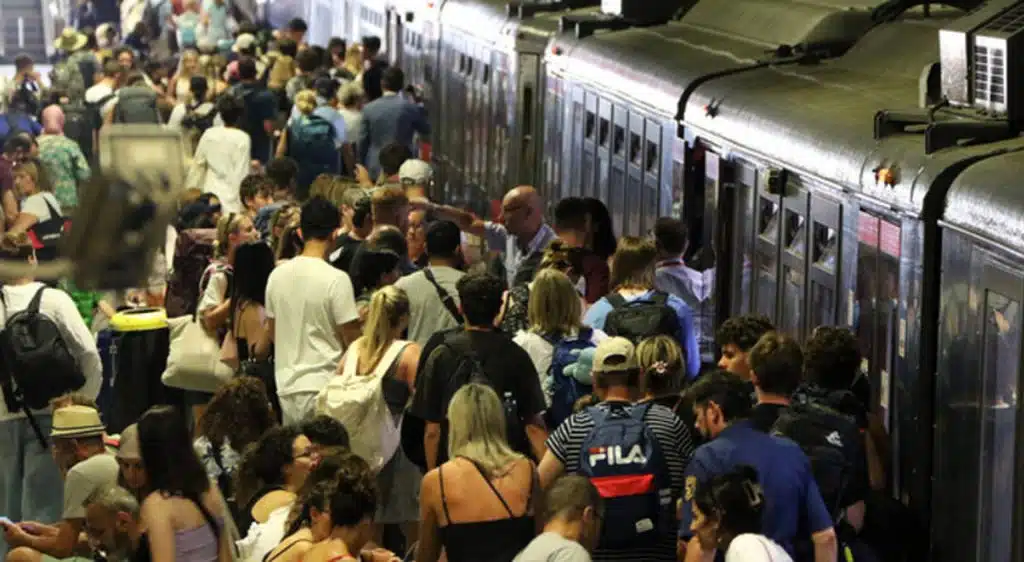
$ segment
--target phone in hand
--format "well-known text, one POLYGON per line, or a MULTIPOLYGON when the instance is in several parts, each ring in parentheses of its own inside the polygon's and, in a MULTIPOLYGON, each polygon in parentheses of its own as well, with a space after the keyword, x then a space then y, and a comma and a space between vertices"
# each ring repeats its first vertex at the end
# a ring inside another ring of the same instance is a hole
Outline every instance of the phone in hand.
POLYGON ((4 516, 0 516, 0 526, 7 527, 5 526, 10 526, 14 525, 14 522, 9 519, 8 517, 4 516))

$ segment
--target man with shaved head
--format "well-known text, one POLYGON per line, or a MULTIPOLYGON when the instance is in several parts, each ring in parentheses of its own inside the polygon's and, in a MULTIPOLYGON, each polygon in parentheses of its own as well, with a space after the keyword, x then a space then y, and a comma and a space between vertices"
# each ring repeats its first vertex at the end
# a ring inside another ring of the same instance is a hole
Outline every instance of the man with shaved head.
POLYGON ((428 209, 435 214, 453 221, 464 231, 485 238, 489 249, 502 252, 505 280, 509 287, 531 282, 542 257, 544 251, 555 236, 553 229, 545 222, 543 200, 532 186, 519 186, 507 192, 502 202, 502 223, 482 220, 466 210, 448 206, 433 204, 421 199, 413 201, 416 207, 428 209))

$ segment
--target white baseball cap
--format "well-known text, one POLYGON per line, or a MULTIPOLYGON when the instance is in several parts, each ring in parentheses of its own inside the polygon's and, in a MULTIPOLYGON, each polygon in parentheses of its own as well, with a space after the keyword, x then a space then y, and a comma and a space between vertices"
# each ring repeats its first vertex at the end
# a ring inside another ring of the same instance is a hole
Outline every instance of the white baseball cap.
POLYGON ((433 171, 431 167, 427 162, 417 159, 409 159, 402 164, 399 170, 399 180, 404 185, 418 185, 425 186, 430 182, 433 176, 433 171))

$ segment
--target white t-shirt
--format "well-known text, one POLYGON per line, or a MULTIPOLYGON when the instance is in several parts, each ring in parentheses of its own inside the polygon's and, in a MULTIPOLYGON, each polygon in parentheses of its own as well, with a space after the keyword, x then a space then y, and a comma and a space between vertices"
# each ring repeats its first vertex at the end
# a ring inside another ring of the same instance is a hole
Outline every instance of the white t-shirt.
POLYGON ((52 193, 46 192, 40 192, 27 197, 22 203, 21 211, 37 217, 39 223, 45 222, 53 218, 47 203, 48 203, 59 213, 63 212, 57 198, 52 193))
POLYGON ((241 182, 251 169, 250 147, 251 143, 248 133, 239 129, 214 126, 205 131, 199 141, 186 181, 186 186, 199 188, 203 192, 212 192, 217 196, 225 213, 237 213, 243 211, 239 192, 241 182))
MULTIPOLYGON (((512 340, 527 352, 541 380, 541 386, 544 392, 546 404, 550 407, 553 390, 552 381, 548 372, 551 366, 554 351, 554 347, 541 335, 528 331, 519 331, 512 340)), ((606 333, 598 329, 592 329, 591 341, 595 346, 608 337, 606 333)))
POLYGON ((361 111, 357 110, 347 109, 343 107, 339 107, 338 112, 344 121, 346 128, 346 136, 347 142, 354 143, 358 142, 363 118, 361 111))
POLYGON ((342 355, 343 347, 336 334, 336 328, 359 319, 352 284, 347 273, 332 266, 323 259, 303 256, 297 256, 275 268, 268 280, 266 291, 266 316, 275 320, 275 377, 279 396, 320 391, 334 373, 342 355))
POLYGON ((726 562, 793 562, 788 553, 779 545, 770 539, 762 535, 749 533, 739 535, 732 540, 725 557, 726 562))
POLYGON ((286 526, 293 504, 289 504, 271 511, 264 523, 253 522, 247 532, 245 537, 235 543, 239 549, 241 562, 263 562, 265 556, 278 546, 285 537, 286 526))
MULTIPOLYGON (((93 336, 81 316, 74 302, 68 294, 61 290, 49 288, 43 292, 40 303, 40 313, 54 320, 70 352, 78 361, 86 380, 84 386, 78 391, 88 397, 94 399, 98 396, 102 381, 102 365, 93 336)), ((7 284, 2 287, 3 303, 0 307, 0 328, 6 325, 7 319, 15 313, 27 309, 38 290, 43 287, 43 283, 33 282, 22 285, 7 284)), ((25 416, 22 412, 12 413, 7 411, 2 391, 0 389, 0 422, 25 416)))
MULTIPOLYGON (((95 103, 110 95, 116 93, 111 87, 103 83, 97 83, 86 90, 84 98, 87 103, 95 103)), ((116 96, 104 103, 101 109, 101 116, 105 117, 113 108, 117 101, 116 96)))

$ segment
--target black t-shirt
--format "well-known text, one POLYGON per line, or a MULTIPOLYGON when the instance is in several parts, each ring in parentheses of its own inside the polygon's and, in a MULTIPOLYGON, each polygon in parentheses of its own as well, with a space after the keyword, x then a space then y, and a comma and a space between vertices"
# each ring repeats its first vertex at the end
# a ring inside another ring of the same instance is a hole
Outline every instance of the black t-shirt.
POLYGON ((500 331, 456 330, 435 334, 424 348, 417 383, 417 388, 410 411, 415 415, 429 422, 439 423, 445 420, 448 406, 453 395, 466 381, 453 380, 460 358, 454 348, 471 348, 476 355, 485 374, 492 385, 501 394, 509 392, 516 401, 520 419, 527 420, 545 411, 545 403, 538 375, 528 354, 508 336, 500 331), (452 345, 444 344, 446 334, 451 334, 449 341, 452 345))
POLYGON ((271 156, 271 139, 264 127, 265 121, 277 119, 277 103, 274 95, 260 84, 240 83, 233 87, 233 93, 244 100, 245 110, 242 129, 249 134, 251 143, 251 158, 258 160, 262 163, 267 163, 271 156))
POLYGON ((346 233, 339 236, 336 240, 335 250, 330 254, 329 259, 330 263, 335 267, 351 274, 350 268, 354 257, 360 247, 364 244, 364 240, 353 238, 350 234, 346 233))
POLYGON ((753 428, 766 433, 770 433, 781 412, 789 406, 778 404, 759 403, 752 408, 749 418, 753 428))

